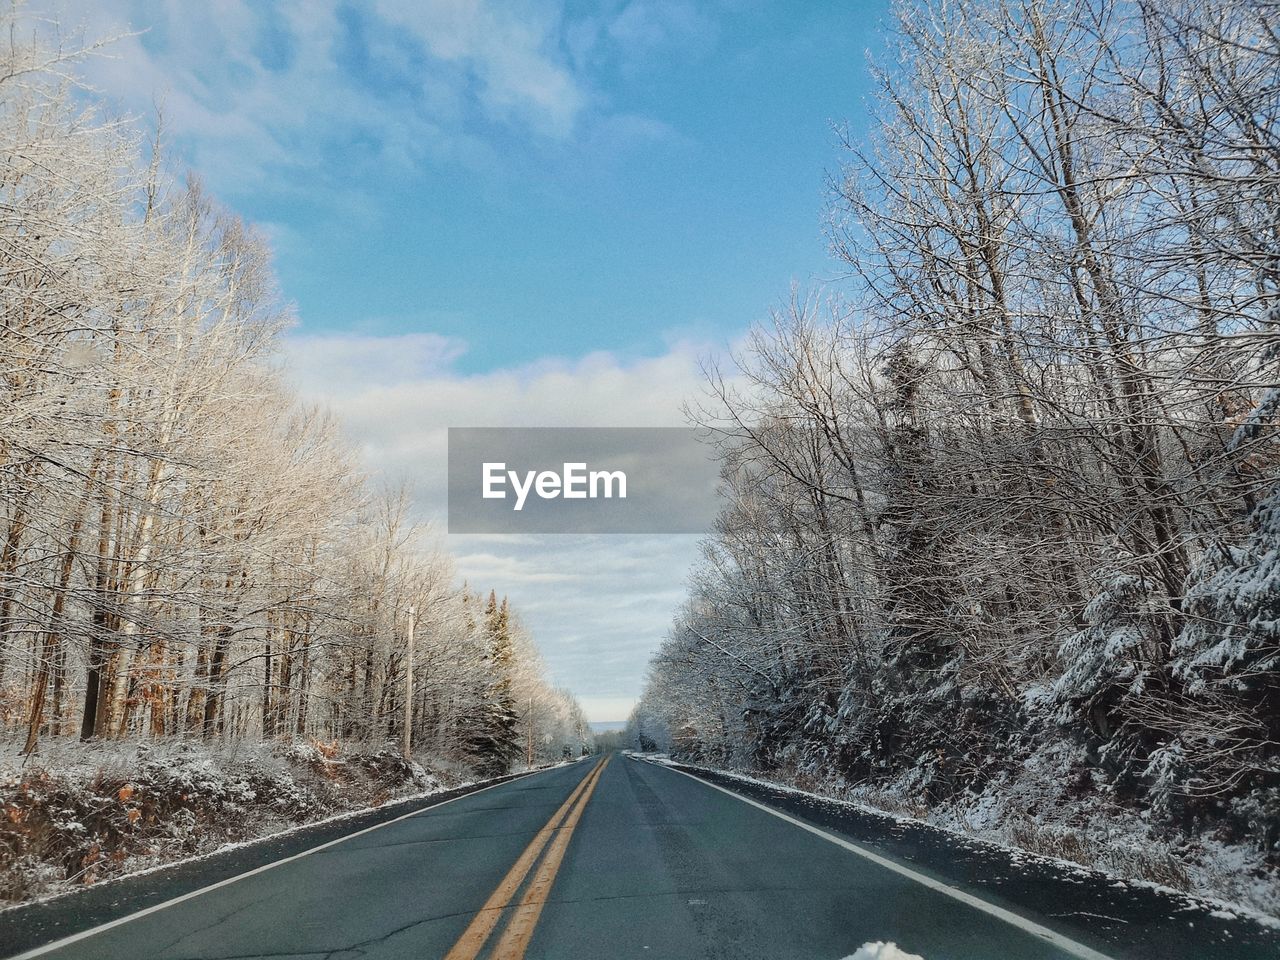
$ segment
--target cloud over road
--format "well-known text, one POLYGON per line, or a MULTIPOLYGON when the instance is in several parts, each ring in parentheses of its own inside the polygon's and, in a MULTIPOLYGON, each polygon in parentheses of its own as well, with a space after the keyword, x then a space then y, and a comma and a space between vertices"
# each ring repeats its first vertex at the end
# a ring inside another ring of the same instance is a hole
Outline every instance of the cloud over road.
MULTIPOLYGON (((448 426, 684 426, 682 403, 703 391, 700 358, 708 352, 706 345, 678 341, 663 355, 631 360, 602 352, 577 359, 541 358, 523 366, 462 374, 454 368, 466 345, 433 334, 373 335, 298 333, 287 338, 285 369, 305 399, 326 405, 340 418, 349 437, 360 446, 366 463, 390 484, 407 483, 418 515, 443 532, 447 487, 446 456, 448 426)), ((595 719, 616 718, 639 692, 648 655, 662 636, 683 593, 685 574, 697 553, 697 536, 522 536, 478 535, 447 537, 461 577, 508 593, 531 627, 555 680, 573 689, 595 719)))

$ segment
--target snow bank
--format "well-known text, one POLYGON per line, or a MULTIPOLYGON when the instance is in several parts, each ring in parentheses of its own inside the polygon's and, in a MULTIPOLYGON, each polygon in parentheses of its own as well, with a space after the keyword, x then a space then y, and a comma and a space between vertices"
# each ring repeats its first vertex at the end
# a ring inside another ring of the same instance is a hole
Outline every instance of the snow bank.
POLYGON ((892 943, 878 941, 866 943, 853 954, 844 960, 925 960, 921 956, 905 952, 892 943))

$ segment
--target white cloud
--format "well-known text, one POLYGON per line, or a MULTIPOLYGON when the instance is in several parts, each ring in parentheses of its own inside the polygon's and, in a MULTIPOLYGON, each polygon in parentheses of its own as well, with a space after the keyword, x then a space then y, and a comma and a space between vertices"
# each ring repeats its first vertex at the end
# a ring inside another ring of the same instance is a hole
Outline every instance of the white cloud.
POLYGON ((589 719, 596 721, 618 721, 625 720, 636 703, 636 697, 601 697, 588 696, 578 698, 589 719))
POLYGON ((289 337, 287 348, 292 375, 296 386, 305 394, 319 395, 331 400, 340 396, 360 395, 368 392, 371 384, 402 385, 445 374, 451 366, 465 351, 465 345, 460 341, 432 333, 412 333, 379 337, 344 332, 321 336, 289 337))
MULTIPOLYGON (((460 577, 483 589, 493 588, 508 595, 522 620, 528 625, 556 682, 567 686, 585 701, 632 701, 641 691, 649 657, 667 630, 675 610, 683 599, 686 574, 699 552, 697 536, 607 536, 585 537, 550 535, 523 538, 521 543, 504 545, 501 556, 487 549, 483 537, 446 537, 460 577)), ((605 720, 616 718, 587 709, 590 719, 605 720)))
POLYGON ((216 5, 147 2, 80 5, 54 0, 49 4, 63 25, 80 24, 87 38, 120 37, 84 65, 89 83, 130 112, 147 116, 155 103, 162 108, 167 137, 182 144, 192 165, 217 182, 220 192, 241 192, 268 184, 270 173, 315 162, 314 142, 335 124, 364 126, 364 116, 376 123, 383 111, 373 110, 343 82, 333 58, 333 45, 340 28, 334 4, 308 4, 306 16, 286 19, 292 59, 285 70, 270 69, 257 51, 264 32, 275 29, 248 0, 226 0, 216 5))
MULTIPOLYGON (((544 358, 523 366, 473 374, 460 374, 451 365, 462 345, 428 334, 373 336, 295 334, 286 340, 286 370, 306 399, 327 403, 341 419, 350 438, 362 448, 366 466, 392 482, 409 482, 418 514, 444 530, 447 427, 453 426, 685 426, 682 403, 702 390, 699 360, 707 351, 705 346, 679 340, 660 356, 630 360, 597 353, 575 360, 544 358)), ((592 719, 612 719, 639 694, 649 654, 659 642, 684 594, 685 575, 697 554, 696 536, 509 536, 447 536, 459 576, 479 588, 507 594, 532 631, 555 680, 582 697, 592 719)))
POLYGON ((466 375, 457 373, 449 366, 464 350, 460 343, 430 334, 376 336, 295 334, 286 339, 286 371, 306 398, 326 402, 340 415, 352 440, 361 446, 368 460, 391 479, 414 479, 423 513, 442 518, 445 504, 447 430, 448 426, 686 426, 681 404, 703 388, 698 359, 706 347, 681 340, 660 356, 624 361, 609 353, 594 353, 578 359, 543 358, 522 366, 466 375))
POLYGON ((667 47, 707 43, 713 40, 717 31, 715 22, 696 3, 678 0, 630 0, 609 24, 607 30, 608 34, 616 43, 636 51, 650 51, 667 47))
POLYGON ((632 77, 652 70, 674 54, 684 60, 708 54, 714 47, 719 35, 718 19, 731 4, 689 0, 628 0, 619 4, 604 4, 592 14, 567 26, 564 40, 576 65, 590 64, 600 67, 614 65, 621 73, 632 77))
POLYGON ((629 3, 611 13, 592 12, 572 19, 559 5, 507 0, 383 0, 349 7, 338 0, 287 0, 269 5, 240 0, 198 5, 180 0, 111 0, 87 5, 68 0, 32 0, 31 15, 48 14, 61 23, 63 34, 81 32, 90 39, 119 38, 84 66, 88 81, 131 113, 147 116, 160 101, 171 141, 180 145, 188 162, 212 181, 217 193, 230 199, 258 190, 282 191, 302 170, 342 183, 345 193, 355 193, 361 170, 411 169, 424 162, 449 162, 480 169, 499 164, 506 148, 490 128, 493 124, 554 143, 576 137, 582 128, 629 131, 647 138, 667 135, 670 128, 654 117, 615 115, 602 88, 609 69, 681 49, 680 38, 714 36, 713 23, 686 4, 629 3))
POLYGON ((553 55, 558 24, 547 6, 523 8, 512 3, 487 3, 482 0, 437 0, 427 3, 416 0, 378 0, 374 7, 384 21, 409 31, 434 58, 468 66, 481 83, 480 96, 490 113, 500 118, 523 115, 541 132, 566 137, 589 97, 577 77, 553 55))
MULTIPOLYGON (((520 551, 536 545, 536 539, 526 537, 522 538, 508 538, 505 547, 509 553, 495 553, 483 548, 488 544, 478 544, 482 549, 460 554, 457 559, 461 559, 462 575, 468 581, 483 585, 537 585, 551 583, 580 584, 584 578, 582 570, 550 570, 541 560, 519 556, 520 551)), ((451 544, 457 549, 463 537, 450 537, 451 544)), ((473 537, 471 543, 489 538, 473 537)))

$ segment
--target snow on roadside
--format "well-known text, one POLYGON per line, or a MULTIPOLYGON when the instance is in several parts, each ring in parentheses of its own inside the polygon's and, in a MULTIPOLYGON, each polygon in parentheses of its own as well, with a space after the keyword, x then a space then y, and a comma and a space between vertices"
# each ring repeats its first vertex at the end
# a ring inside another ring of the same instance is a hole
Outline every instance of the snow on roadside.
POLYGON ((37 757, 24 761, 15 744, 0 744, 0 902, 21 903, 63 893, 89 884, 151 870, 343 816, 353 816, 394 801, 423 796, 462 785, 466 780, 455 771, 441 768, 430 771, 386 749, 342 752, 333 744, 303 742, 272 745, 251 744, 213 752, 200 742, 109 741, 91 744, 51 744, 37 757))
POLYGON ((879 941, 871 943, 866 943, 852 955, 844 960, 925 960, 921 956, 905 952, 892 943, 879 941))

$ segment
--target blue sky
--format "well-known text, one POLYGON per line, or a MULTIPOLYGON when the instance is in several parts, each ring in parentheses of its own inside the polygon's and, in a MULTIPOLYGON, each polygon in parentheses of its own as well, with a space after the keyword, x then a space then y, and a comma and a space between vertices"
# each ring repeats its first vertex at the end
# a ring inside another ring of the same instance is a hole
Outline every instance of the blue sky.
MULTIPOLYGON (((219 200, 262 227, 272 239, 284 296, 296 304, 300 324, 290 333, 287 360, 301 392, 336 409, 376 472, 421 480, 416 496, 424 517, 442 513, 437 468, 443 428, 452 425, 679 425, 681 402, 698 389, 698 358, 724 349, 798 284, 811 287, 838 274, 821 233, 826 175, 840 163, 831 123, 865 124, 866 52, 877 47, 884 3, 625 0, 533 4, 476 0, 192 4, 111 0, 90 9, 62 6, 63 25, 84 21, 91 35, 134 30, 88 67, 94 84, 127 111, 146 115, 159 99, 176 162, 194 168, 219 200)), ((602 538, 582 543, 457 540, 460 574, 510 592, 531 625, 555 677, 578 692, 597 719, 612 719, 639 690, 646 654, 660 638, 695 550, 690 537, 629 545, 602 538), (610 621, 590 624, 593 605, 610 621)))

